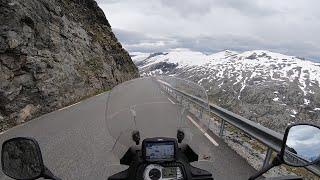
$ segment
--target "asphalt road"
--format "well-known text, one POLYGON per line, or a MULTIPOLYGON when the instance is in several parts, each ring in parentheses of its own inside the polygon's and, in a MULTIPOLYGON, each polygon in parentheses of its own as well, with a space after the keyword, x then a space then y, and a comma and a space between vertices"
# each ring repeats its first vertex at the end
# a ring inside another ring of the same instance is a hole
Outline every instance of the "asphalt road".
MULTIPOLYGON (((1 134, 0 137, 0 143, 9 138, 19 136, 26 136, 33 137, 39 142, 44 158, 45 163, 55 174, 63 179, 107 179, 109 174, 119 170, 120 166, 113 166, 117 163, 117 158, 109 151, 112 147, 114 141, 109 134, 105 118, 106 100, 108 92, 100 95, 90 98, 72 106, 45 115, 1 134)), ((140 81, 127 86, 133 86, 122 92, 121 90, 114 96, 117 100, 112 103, 111 112, 120 111, 123 107, 129 103, 135 103, 139 100, 140 103, 151 102, 155 102, 155 97, 157 97, 157 104, 136 107, 137 119, 137 124, 143 133, 142 136, 148 136, 151 134, 155 136, 171 136, 175 135, 174 128, 167 127, 176 127, 177 107, 174 100, 167 97, 158 87, 153 81, 140 81), (154 109, 160 109, 158 112, 154 109), (152 124, 149 120, 152 119, 152 124)), ((246 179, 256 171, 241 157, 238 155, 216 136, 207 137, 202 134, 200 129, 193 122, 198 121, 192 116, 188 117, 187 125, 195 132, 190 143, 192 146, 201 150, 201 156, 210 157, 208 161, 203 161, 194 164, 213 173, 215 179, 246 179)), ((108 123, 112 126, 111 131, 115 133, 117 129, 125 126, 126 115, 120 114, 116 123, 108 123)), ((0 179, 8 179, 1 171, 0 179)))

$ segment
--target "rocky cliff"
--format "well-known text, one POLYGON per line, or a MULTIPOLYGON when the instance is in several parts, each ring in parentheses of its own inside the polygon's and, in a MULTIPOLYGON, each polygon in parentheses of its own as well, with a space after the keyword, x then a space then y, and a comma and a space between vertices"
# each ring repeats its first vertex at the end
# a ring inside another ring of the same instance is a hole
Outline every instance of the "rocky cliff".
POLYGON ((129 55, 122 47, 113 33, 110 25, 103 12, 94 0, 30 0, 26 1, 14 0, 1 0, 0 5, 0 117, 1 129, 23 122, 36 116, 59 108, 112 87, 119 83, 139 76, 138 72, 129 55))

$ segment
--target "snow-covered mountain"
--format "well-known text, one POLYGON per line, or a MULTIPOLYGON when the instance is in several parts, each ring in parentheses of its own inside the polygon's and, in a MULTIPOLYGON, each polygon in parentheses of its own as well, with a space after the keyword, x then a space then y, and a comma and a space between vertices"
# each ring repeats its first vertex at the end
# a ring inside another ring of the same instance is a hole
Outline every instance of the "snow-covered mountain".
POLYGON ((320 124, 320 64, 295 57, 263 50, 248 51, 241 53, 227 50, 222 52, 208 55, 186 49, 175 49, 168 52, 155 53, 151 54, 147 53, 131 53, 134 62, 138 67, 142 76, 146 76, 158 74, 173 75, 189 79, 198 83, 206 88, 211 102, 228 109, 276 130, 283 131, 286 125, 291 122, 306 121, 320 124))

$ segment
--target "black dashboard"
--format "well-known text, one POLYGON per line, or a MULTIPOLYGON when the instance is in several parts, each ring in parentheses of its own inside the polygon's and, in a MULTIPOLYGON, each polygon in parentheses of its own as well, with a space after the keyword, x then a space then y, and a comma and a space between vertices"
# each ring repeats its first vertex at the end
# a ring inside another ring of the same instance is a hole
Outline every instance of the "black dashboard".
POLYGON ((176 139, 170 138, 164 138, 151 138, 145 139, 142 143, 142 154, 143 158, 146 163, 141 169, 140 171, 142 174, 144 180, 156 180, 161 179, 165 180, 174 179, 184 179, 183 170, 183 165, 178 163, 173 163, 176 161, 178 146, 176 139))
POLYGON ((118 173, 113 175, 108 178, 110 180, 170 180, 176 179, 181 180, 187 179, 208 180, 213 180, 212 174, 204 170, 191 166, 190 163, 198 160, 198 155, 186 144, 180 144, 179 147, 176 139, 170 138, 156 137, 158 138, 150 138, 144 139, 141 146, 136 146, 130 147, 124 156, 120 160, 120 164, 129 165, 129 168, 124 171, 118 173))

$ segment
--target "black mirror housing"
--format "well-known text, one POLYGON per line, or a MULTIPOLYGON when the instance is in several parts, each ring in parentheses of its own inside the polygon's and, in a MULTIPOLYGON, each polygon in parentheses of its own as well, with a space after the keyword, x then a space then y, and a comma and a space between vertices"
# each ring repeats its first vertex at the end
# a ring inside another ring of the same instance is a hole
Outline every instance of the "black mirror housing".
POLYGON ((298 124, 294 124, 287 127, 284 135, 282 147, 279 156, 282 162, 290 166, 299 167, 303 167, 317 163, 320 159, 320 145, 319 141, 314 141, 314 139, 318 139, 320 136, 320 127, 312 124, 304 123, 300 123, 298 124))
POLYGON ((2 169, 5 174, 10 177, 14 179, 36 179, 42 176, 42 175, 45 170, 45 165, 44 167, 41 151, 39 145, 35 139, 31 138, 21 137, 16 137, 18 138, 13 138, 6 141, 2 144, 1 159, 2 169))
POLYGON ((318 139, 320 136, 320 127, 311 124, 305 123, 296 124, 290 125, 286 128, 285 133, 283 139, 281 151, 277 155, 272 162, 250 177, 249 180, 255 180, 273 167, 278 166, 284 163, 290 166, 298 167, 302 167, 314 164, 320 161, 320 141, 316 141, 311 145, 317 148, 315 150, 311 150, 303 146, 303 143, 301 146, 301 142, 305 142, 307 139, 309 143, 312 142, 313 138, 318 139), (315 159, 309 162, 306 162, 305 158, 309 156, 305 156, 307 151, 310 156, 310 152, 314 155, 315 159), (297 158, 297 161, 288 161, 288 155, 293 158, 297 158), (295 144, 299 145, 300 142, 300 147, 295 144))
POLYGON ((140 141, 140 132, 138 131, 133 131, 132 134, 132 140, 137 144, 135 145, 139 145, 140 141))

